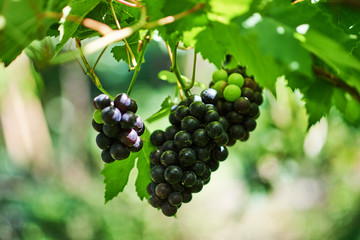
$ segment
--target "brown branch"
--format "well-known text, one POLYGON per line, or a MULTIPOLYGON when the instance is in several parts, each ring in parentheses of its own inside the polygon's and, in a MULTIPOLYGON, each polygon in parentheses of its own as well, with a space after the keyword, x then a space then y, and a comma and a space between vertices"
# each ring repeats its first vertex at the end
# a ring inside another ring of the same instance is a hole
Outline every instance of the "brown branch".
POLYGON ((105 24, 95 20, 89 18, 85 18, 82 22, 82 25, 90 29, 94 30, 98 32, 102 35, 106 35, 111 33, 113 30, 112 28, 105 24))
POLYGON ((313 66, 313 71, 315 75, 320 77, 336 87, 342 89, 351 95, 354 99, 360 103, 360 94, 356 88, 349 85, 346 82, 330 73, 318 66, 313 66))

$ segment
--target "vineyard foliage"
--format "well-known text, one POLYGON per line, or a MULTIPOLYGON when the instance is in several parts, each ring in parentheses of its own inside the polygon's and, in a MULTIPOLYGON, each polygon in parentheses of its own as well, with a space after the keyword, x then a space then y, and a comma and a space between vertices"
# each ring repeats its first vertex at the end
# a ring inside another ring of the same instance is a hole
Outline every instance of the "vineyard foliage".
MULTIPOLYGON (((360 9, 358 4, 346 1, 316 0, 292 1, 275 0, 141 0, 135 8, 118 1, 94 0, 0 0, 0 60, 6 67, 24 50, 35 62, 44 61, 48 64, 59 64, 72 59, 80 53, 78 49, 69 49, 66 44, 75 38, 88 41, 82 44, 82 51, 87 55, 102 49, 109 44, 126 39, 135 59, 142 57, 140 44, 144 37, 153 34, 158 34, 169 46, 174 47, 179 43, 186 48, 190 47, 215 66, 221 68, 227 54, 233 56, 227 67, 246 66, 247 74, 253 75, 258 83, 275 94, 276 79, 283 76, 292 90, 298 90, 302 93, 309 119, 309 127, 328 114, 331 107, 339 109, 347 123, 355 126, 360 123, 360 9), (43 52, 44 42, 50 38, 58 43, 49 56, 45 56, 43 52), (114 31, 100 31, 99 26, 105 24, 112 29, 117 30, 116 18, 122 26, 113 40, 109 40, 114 31), (96 20, 86 24, 84 19, 96 20), (115 19, 112 9, 116 15, 115 19)), ((144 141, 143 150, 130 156, 127 160, 106 165, 102 173, 105 177, 105 201, 110 200, 123 190, 127 182, 130 171, 136 164, 138 175, 135 185, 140 198, 148 197, 145 186, 150 182, 148 156, 153 148, 149 141, 149 130, 142 137, 144 141)), ((115 46, 110 45, 113 56, 117 61, 128 62, 128 52, 124 44, 115 46)), ((148 120, 153 121, 169 113, 172 103, 168 97, 158 109, 154 109, 154 115, 148 120)), ((163 72, 164 80, 174 81, 173 76, 163 72)))

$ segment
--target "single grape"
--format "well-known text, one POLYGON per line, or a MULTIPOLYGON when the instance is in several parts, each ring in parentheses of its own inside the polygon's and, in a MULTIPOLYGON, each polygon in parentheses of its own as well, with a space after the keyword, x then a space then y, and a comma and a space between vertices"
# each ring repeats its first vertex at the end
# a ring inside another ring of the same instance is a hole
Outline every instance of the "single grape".
POLYGON ((164 177, 164 173, 165 169, 162 165, 156 165, 151 168, 151 170, 150 175, 152 180, 157 183, 161 183, 165 181, 164 177))
POLYGON ((123 113, 127 112, 131 105, 131 101, 130 97, 126 94, 124 93, 120 93, 122 94, 119 94, 115 97, 114 102, 115 107, 117 108, 123 113))
POLYGON ((191 103, 195 102, 199 102, 197 101, 201 102, 202 100, 200 96, 195 94, 194 95, 190 95, 185 101, 186 106, 187 106, 189 107, 191 103))
POLYGON ((203 119, 204 116, 207 111, 206 105, 203 102, 199 101, 195 101, 197 102, 192 102, 189 106, 189 114, 200 120, 203 119))
POLYGON ((242 89, 241 96, 244 97, 246 97, 248 100, 253 101, 255 96, 254 91, 252 89, 245 87, 243 88, 242 89))
POLYGON ((138 136, 137 132, 133 129, 125 129, 121 131, 118 138, 120 141, 122 143, 128 147, 129 147, 133 146, 136 142, 138 138, 138 136))
POLYGON ((243 115, 242 115, 235 111, 232 111, 228 113, 227 112, 226 117, 231 124, 238 124, 242 122, 243 120, 243 115))
POLYGON ((234 146, 236 142, 236 139, 233 138, 229 138, 229 140, 227 144, 225 145, 229 147, 230 146, 234 146))
POLYGON ((190 189, 191 192, 193 193, 197 193, 201 191, 203 187, 204 184, 203 183, 202 179, 197 179, 195 183, 190 189))
POLYGON ((167 140, 167 142, 166 140, 160 148, 161 150, 166 151, 168 150, 177 151, 177 146, 176 146, 174 141, 172 140, 167 140))
POLYGON ((225 131, 227 132, 230 126, 230 124, 226 117, 222 116, 220 116, 219 121, 223 127, 224 131, 225 131))
POLYGON ((183 200, 182 201, 183 203, 187 203, 191 201, 192 199, 192 193, 189 191, 184 191, 183 193, 182 191, 182 196, 183 200))
POLYGON ((205 129, 201 128, 200 128, 196 130, 195 130, 192 136, 193 142, 194 145, 199 147, 203 147, 204 146, 208 143, 209 139, 209 138, 205 129))
POLYGON ((102 121, 106 124, 110 125, 114 125, 120 122, 122 116, 120 110, 112 106, 108 106, 102 110, 101 117, 102 121))
POLYGON ((177 207, 176 207, 172 205, 167 201, 165 201, 165 202, 161 207, 161 209, 164 215, 170 217, 170 216, 174 216, 175 215, 177 211, 177 207))
MULTIPOLYGON (((219 162, 219 161, 214 160, 210 160, 207 164, 207 165, 213 173, 215 171, 219 168, 220 163, 219 162)), ((206 169, 205 170, 206 172, 206 169)))
POLYGON ((210 149, 206 146, 202 147, 199 147, 195 148, 196 155, 198 160, 205 162, 209 161, 210 159, 210 149))
POLYGON ((253 131, 256 127, 256 122, 255 120, 251 118, 248 118, 244 120, 243 123, 244 129, 248 132, 253 131))
POLYGON ((103 127, 103 131, 105 135, 111 138, 116 138, 119 134, 121 130, 120 126, 118 124, 114 125, 110 125, 104 124, 103 127))
POLYGON ((128 111, 133 112, 134 114, 136 113, 138 108, 137 104, 135 100, 131 99, 130 101, 131 101, 129 106, 127 110, 128 111))
POLYGON ((184 186, 187 187, 192 187, 196 182, 197 178, 196 174, 192 171, 185 171, 183 174, 182 179, 181 181, 184 186))
POLYGON ((218 94, 219 99, 220 98, 223 98, 224 96, 223 94, 224 90, 228 84, 226 81, 222 80, 221 80, 217 82, 213 85, 213 87, 212 88, 216 90, 218 94))
POLYGON ((211 174, 211 170, 209 166, 207 166, 205 173, 200 177, 203 181, 204 182, 208 181, 209 179, 210 181, 211 174))
POLYGON ((143 145, 143 142, 141 138, 139 137, 137 137, 137 139, 134 145, 129 148, 131 152, 138 152, 142 149, 143 145))
POLYGON ((102 132, 98 134, 96 138, 96 143, 99 148, 103 150, 110 148, 110 147, 114 141, 114 140, 108 137, 102 132))
POLYGON ((241 88, 244 84, 244 78, 241 74, 237 73, 232 73, 228 78, 228 83, 230 84, 234 84, 241 88))
POLYGON ((258 105, 255 103, 251 103, 250 110, 249 108, 248 116, 255 119, 260 115, 260 111, 258 105))
POLYGON ((213 139, 214 143, 218 146, 222 146, 227 144, 228 140, 229 140, 228 137, 227 133, 224 130, 221 135, 218 137, 213 139))
POLYGON ((234 107, 233 105, 235 104, 233 102, 225 101, 224 100, 222 107, 223 112, 226 113, 233 111, 234 107))
POLYGON ((160 130, 155 130, 150 136, 150 140, 153 145, 159 147, 157 146, 161 146, 165 141, 165 135, 164 131, 160 130))
POLYGON ((228 76, 227 72, 223 69, 218 69, 220 70, 216 70, 213 74, 212 76, 213 82, 217 82, 221 80, 222 80, 226 81, 228 77, 228 76))
POLYGON ((165 139, 168 140, 173 140, 175 135, 180 129, 177 127, 173 125, 172 125, 168 127, 167 127, 165 131, 165 139))
POLYGON ((183 172, 181 168, 180 167, 175 165, 171 165, 166 168, 164 173, 164 177, 167 182, 171 184, 175 184, 179 182, 181 180, 183 172))
POLYGON ((176 133, 174 137, 175 145, 180 149, 187 148, 185 147, 190 147, 192 144, 192 138, 190 133, 186 131, 182 130, 177 133, 176 133))
POLYGON ((96 109, 93 114, 93 119, 96 123, 101 124, 103 124, 104 123, 101 117, 102 111, 101 109, 96 109))
POLYGON ((169 203, 173 206, 178 207, 182 202, 183 198, 181 193, 177 192, 173 192, 169 195, 168 199, 169 203))
POLYGON ((166 201, 158 197, 155 193, 155 192, 151 194, 149 198, 149 203, 155 208, 160 208, 164 203, 166 201))
POLYGON ((210 110, 208 111, 207 111, 204 117, 204 121, 205 123, 209 123, 214 121, 218 121, 220 117, 218 112, 214 110, 210 110))
POLYGON ((122 114, 121 120, 120 122, 120 126, 124 129, 130 129, 134 127, 135 127, 136 122, 137 118, 137 116, 131 112, 128 111, 128 112, 122 114))
POLYGON ((94 130, 98 132, 102 132, 103 126, 105 124, 101 124, 97 123, 93 118, 92 122, 92 126, 94 130))
POLYGON ((211 104, 206 104, 207 110, 208 111, 212 110, 217 111, 218 110, 215 105, 211 104))
POLYGON ((254 101, 257 105, 261 105, 263 101, 263 98, 261 93, 259 92, 255 92, 254 97, 254 101))
POLYGON ((116 160, 123 160, 129 157, 130 153, 130 151, 128 147, 124 145, 120 142, 115 142, 110 148, 110 152, 112 157, 116 160))
POLYGON ((196 162, 196 152, 191 148, 185 148, 180 151, 178 156, 179 162, 182 166, 187 167, 185 166, 190 166, 196 162))
POLYGON ((165 199, 170 195, 171 191, 171 186, 167 183, 160 183, 156 186, 155 191, 156 194, 159 198, 164 199, 165 199))
POLYGON ((145 131, 145 126, 143 122, 143 121, 140 116, 137 116, 136 119, 135 123, 134 128, 138 134, 138 136, 141 136, 145 131))
POLYGON ((180 193, 184 192, 185 188, 181 183, 182 182, 177 182, 179 183, 173 184, 171 186, 173 192, 180 192, 180 193))
POLYGON ((185 117, 189 115, 189 108, 186 106, 182 105, 178 107, 175 111, 175 116, 178 122, 179 121, 180 121, 185 117))
POLYGON ((208 104, 216 104, 218 99, 218 94, 216 90, 212 88, 207 88, 209 89, 206 89, 201 92, 201 96, 203 103, 208 104))
POLYGON ((109 106, 110 106, 111 102, 111 100, 108 95, 104 94, 102 94, 98 95, 98 96, 94 98, 93 103, 94 107, 97 109, 103 109, 109 106))
POLYGON ((224 130, 221 123, 217 121, 214 121, 206 125, 206 130, 209 137, 213 138, 220 137, 222 133, 224 130))
POLYGON ((149 157, 150 159, 150 163, 156 164, 160 164, 160 158, 163 152, 164 151, 162 151, 159 149, 155 149, 150 153, 149 157))
POLYGON ((228 156, 228 150, 225 146, 222 146, 214 148, 211 152, 211 158, 216 161, 222 161, 226 160, 226 159, 228 156))
POLYGON ((234 104, 234 110, 240 113, 247 113, 250 109, 251 103, 248 99, 244 97, 241 97, 235 101, 234 104))
POLYGON ((230 85, 226 86, 223 92, 223 93, 225 100, 232 102, 233 102, 241 96, 241 90, 239 86, 232 84, 228 84, 230 85))
POLYGON ((168 151, 163 152, 160 158, 160 161, 162 165, 166 167, 172 165, 176 164, 178 161, 178 157, 177 153, 171 150, 166 150, 168 151))
POLYGON ((191 133, 193 132, 200 127, 200 123, 198 119, 193 116, 186 116, 186 117, 182 119, 181 123, 181 127, 182 129, 187 131, 191 133))
POLYGON ((173 112, 172 110, 169 116, 169 121, 172 125, 177 126, 179 126, 181 121, 178 120, 176 116, 176 111, 174 110, 173 112))
POLYGON ((200 161, 196 161, 194 165, 192 166, 191 170, 198 176, 200 176, 204 174, 206 170, 206 164, 204 162, 200 161))
POLYGON ((250 78, 245 78, 244 81, 244 87, 249 88, 255 91, 256 85, 254 81, 250 78))
POLYGON ((153 182, 150 182, 147 186, 146 190, 149 195, 151 195, 153 193, 152 186, 153 182))
POLYGON ((107 150, 103 150, 101 153, 101 157, 103 161, 103 162, 107 163, 111 163, 115 161, 115 159, 111 156, 110 151, 109 149, 105 149, 107 150))
POLYGON ((228 132, 230 137, 236 140, 238 140, 244 137, 246 132, 243 126, 239 124, 235 125, 233 125, 230 127, 228 132))

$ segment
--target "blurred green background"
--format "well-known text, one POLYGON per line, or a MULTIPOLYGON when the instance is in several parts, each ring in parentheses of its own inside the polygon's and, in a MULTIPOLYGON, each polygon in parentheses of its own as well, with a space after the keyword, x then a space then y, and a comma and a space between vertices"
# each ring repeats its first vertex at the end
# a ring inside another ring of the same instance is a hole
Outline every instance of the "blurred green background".
MULTIPOLYGON (((183 205, 175 218, 169 218, 137 198, 134 187, 136 169, 132 171, 129 183, 124 192, 104 206, 104 189, 103 178, 100 174, 103 164, 95 140, 96 132, 91 128, 92 112, 92 99, 100 93, 82 71, 76 62, 53 66, 46 66, 46 55, 40 54, 34 64, 23 54, 7 68, 0 67, 0 240, 35 239, 80 239, 127 239, 188 239, 246 239, 253 240, 304 239, 355 240, 360 238, 360 132, 358 127, 348 125, 335 110, 331 111, 327 119, 323 119, 307 131, 307 115, 299 92, 292 93, 286 86, 285 78, 279 78, 276 85, 277 99, 266 90, 257 129, 251 135, 248 141, 231 148, 229 157, 212 176, 210 183, 187 204, 183 205)), ((169 70, 170 63, 165 46, 158 42, 152 41, 146 54, 145 60, 132 94, 139 104, 139 115, 146 119, 159 109, 162 101, 169 95, 174 99, 175 87, 158 79, 156 74, 161 70, 169 70)), ((115 62, 108 50, 98 65, 96 72, 107 91, 114 95, 126 91, 131 79, 127 64, 115 62)), ((196 80, 208 85, 215 67, 200 59, 197 65, 196 80)), ((184 75, 191 77, 193 52, 189 50, 180 52, 180 66, 184 75)), ((146 126, 151 130, 162 129, 169 125, 165 118, 146 126)), ((96 54, 89 57, 89 62, 95 63, 96 54)), ((195 88, 193 93, 199 93, 200 89, 195 88)))

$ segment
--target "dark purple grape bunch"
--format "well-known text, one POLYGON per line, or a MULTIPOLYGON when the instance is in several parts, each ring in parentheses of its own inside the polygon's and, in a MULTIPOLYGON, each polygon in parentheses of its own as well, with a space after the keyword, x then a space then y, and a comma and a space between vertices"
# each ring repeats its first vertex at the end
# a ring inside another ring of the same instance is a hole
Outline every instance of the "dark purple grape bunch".
POLYGON ((220 162, 224 161, 228 155, 228 151, 225 146, 229 140, 225 130, 228 123, 223 121, 219 114, 215 105, 218 97, 217 93, 213 88, 202 91, 201 96, 197 95, 193 95, 172 108, 169 118, 171 125, 164 130, 157 130, 152 133, 150 137, 151 143, 158 148, 151 152, 150 157, 151 176, 152 182, 148 185, 147 190, 150 196, 149 202, 153 207, 161 209, 165 216, 173 216, 183 203, 187 203, 191 201, 193 194, 201 191, 204 185, 208 183, 212 172, 217 170, 220 162))
POLYGON ((245 69, 240 67, 241 68, 230 70, 225 70, 223 69, 215 71, 213 75, 213 80, 210 84, 210 87, 214 88, 218 93, 218 100, 215 105, 221 118, 228 123, 225 130, 227 132, 229 139, 227 146, 233 146, 237 140, 242 141, 246 141, 249 137, 249 133, 253 131, 257 127, 256 120, 260 114, 259 105, 261 105, 263 101, 262 92, 262 88, 255 82, 253 77, 246 75, 245 69))
POLYGON ((139 137, 145 132, 145 127, 141 118, 135 114, 137 110, 137 103, 126 94, 122 93, 117 95, 113 101, 105 94, 101 94, 93 99, 93 104, 96 109, 93 116, 92 125, 95 130, 99 133, 96 138, 97 146, 102 150, 101 157, 105 163, 111 163, 117 160, 123 160, 129 157, 131 152, 137 152, 141 150, 143 146, 142 139, 139 137))

